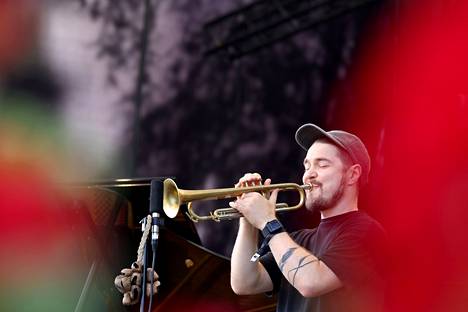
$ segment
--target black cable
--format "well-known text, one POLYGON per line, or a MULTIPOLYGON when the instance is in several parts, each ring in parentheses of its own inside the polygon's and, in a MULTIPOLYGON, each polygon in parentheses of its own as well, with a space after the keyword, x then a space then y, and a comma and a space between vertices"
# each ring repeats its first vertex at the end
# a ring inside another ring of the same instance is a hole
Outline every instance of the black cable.
POLYGON ((148 312, 151 312, 151 310, 153 299, 153 288, 154 278, 155 266, 156 252, 157 248, 158 240, 154 241, 152 241, 152 249, 153 253, 152 260, 152 264, 151 268, 152 268, 150 283, 150 290, 151 288, 150 295, 150 299, 149 303, 148 312))

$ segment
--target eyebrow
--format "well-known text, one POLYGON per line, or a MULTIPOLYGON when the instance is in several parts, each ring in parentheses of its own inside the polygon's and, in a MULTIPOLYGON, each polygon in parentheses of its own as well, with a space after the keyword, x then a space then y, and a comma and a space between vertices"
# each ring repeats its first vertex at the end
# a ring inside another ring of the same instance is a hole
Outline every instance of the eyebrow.
POLYGON ((331 160, 326 158, 316 158, 314 161, 318 162, 323 161, 331 162, 331 160))

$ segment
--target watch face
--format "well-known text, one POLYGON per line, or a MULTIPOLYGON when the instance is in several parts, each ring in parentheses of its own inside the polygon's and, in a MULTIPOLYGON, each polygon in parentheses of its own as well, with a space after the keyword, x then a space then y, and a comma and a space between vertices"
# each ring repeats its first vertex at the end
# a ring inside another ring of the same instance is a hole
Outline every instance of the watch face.
POLYGON ((262 233, 265 237, 268 235, 272 234, 276 234, 284 231, 284 229, 281 223, 277 220, 273 220, 269 222, 268 222, 265 227, 262 231, 262 233))
POLYGON ((268 230, 271 232, 273 232, 274 231, 282 228, 282 225, 278 222, 280 221, 274 220, 267 223, 268 230))

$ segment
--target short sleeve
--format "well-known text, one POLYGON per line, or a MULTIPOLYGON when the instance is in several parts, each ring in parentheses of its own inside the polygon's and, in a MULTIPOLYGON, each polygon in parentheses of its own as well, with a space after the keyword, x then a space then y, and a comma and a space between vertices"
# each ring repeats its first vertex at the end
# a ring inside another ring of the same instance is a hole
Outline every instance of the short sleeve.
POLYGON ((344 285, 344 286, 357 285, 364 283, 368 284, 372 284, 371 280, 376 280, 382 277, 381 266, 386 250, 386 234, 377 222, 367 222, 363 224, 351 224, 339 233, 323 254, 319 255, 320 260, 324 262, 337 276, 344 285))

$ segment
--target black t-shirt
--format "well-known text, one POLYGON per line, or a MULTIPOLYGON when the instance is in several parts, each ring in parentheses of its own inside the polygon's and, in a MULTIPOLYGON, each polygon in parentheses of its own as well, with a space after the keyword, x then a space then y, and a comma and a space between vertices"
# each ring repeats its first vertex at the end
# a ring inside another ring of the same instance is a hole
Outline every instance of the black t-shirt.
POLYGON ((303 297, 284 277, 278 267, 272 254, 268 253, 260 260, 268 272, 274 284, 274 291, 279 291, 278 298, 277 311, 318 311, 322 312, 343 311, 357 311, 362 312, 373 311, 379 311, 383 309, 383 295, 384 291, 383 264, 386 253, 386 236, 385 232, 379 223, 362 211, 354 211, 328 218, 322 220, 317 228, 298 231, 290 234, 293 240, 301 246, 307 249, 324 263, 335 273, 342 283, 343 287, 318 297, 310 298, 303 297))

